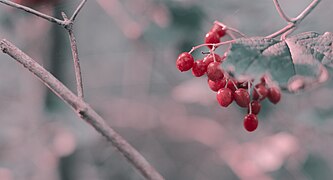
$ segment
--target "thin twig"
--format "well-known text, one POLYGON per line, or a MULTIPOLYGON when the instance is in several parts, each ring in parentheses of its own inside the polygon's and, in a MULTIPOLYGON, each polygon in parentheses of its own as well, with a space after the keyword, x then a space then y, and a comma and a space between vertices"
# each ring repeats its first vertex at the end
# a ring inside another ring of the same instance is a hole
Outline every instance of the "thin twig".
POLYGON ((266 38, 274 38, 283 34, 291 29, 295 28, 295 24, 293 23, 291 23, 289 24, 283 28, 277 31, 270 35, 266 36, 266 38))
POLYGON ((84 120, 92 126, 118 149, 127 159, 146 179, 153 180, 163 180, 164 178, 156 171, 154 167, 149 164, 146 159, 123 138, 105 122, 105 120, 99 115, 85 102, 80 98, 74 94, 64 85, 56 78, 50 73, 41 66, 34 60, 10 42, 4 39, 0 43, 0 49, 21 64, 30 71, 51 90, 65 102, 70 105, 73 110, 77 112, 78 116, 84 120))
POLYGON ((65 27, 67 25, 65 21, 58 19, 48 15, 42 13, 31 8, 24 6, 21 5, 8 0, 0 0, 0 4, 1 3, 5 4, 14 8, 20 9, 32 14, 33 14, 39 17, 49 21, 65 27))
POLYGON ((70 21, 74 22, 78 14, 81 10, 87 1, 88 0, 82 0, 82 1, 75 11, 74 12, 70 19, 70 21))
POLYGON ((307 6, 307 8, 294 19, 292 20, 295 21, 296 23, 300 23, 307 15, 311 13, 314 8, 319 4, 321 0, 313 0, 312 3, 307 6))
POLYGON ((292 22, 292 20, 288 17, 286 15, 283 11, 282 8, 281 8, 279 3, 278 0, 273 0, 276 8, 281 18, 282 18, 286 21, 288 22, 292 22))
MULTIPOLYGON (((72 27, 71 25, 70 28, 67 29, 68 31, 71 47, 71 48, 73 59, 75 73, 76 81, 77 94, 79 98, 83 99, 84 95, 83 90, 83 85, 81 69, 78 52, 77 44, 76 39, 73 32, 72 27)), ((70 21, 65 13, 62 13, 62 15, 65 21, 70 21)), ((83 4, 85 3, 80 3, 83 4)), ((78 10, 77 12, 79 12, 78 10)), ((73 24, 73 21, 72 22, 73 24)))
MULTIPOLYGON (((305 9, 295 18, 291 19, 287 26, 285 26, 285 27, 270 35, 266 36, 266 38, 272 38, 285 34, 284 38, 286 38, 286 36, 288 31, 290 32, 296 28, 297 28, 297 25, 308 15, 312 12, 314 8, 318 5, 321 0, 313 0, 312 3, 309 4, 306 9, 305 9)), ((274 0, 275 3, 276 0, 274 0)))

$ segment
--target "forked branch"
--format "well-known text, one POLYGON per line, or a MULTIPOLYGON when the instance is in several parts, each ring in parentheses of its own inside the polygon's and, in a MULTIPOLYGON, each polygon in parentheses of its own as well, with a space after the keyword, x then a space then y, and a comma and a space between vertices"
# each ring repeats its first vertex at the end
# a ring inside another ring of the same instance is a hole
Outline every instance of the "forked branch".
POLYGON ((6 40, 2 40, 0 43, 0 49, 21 64, 30 71, 51 90, 65 102, 70 105, 73 110, 77 112, 78 116, 84 120, 92 126, 118 149, 127 159, 146 179, 153 180, 163 180, 164 178, 156 171, 154 167, 149 164, 146 159, 123 138, 105 122, 105 120, 99 115, 85 102, 80 98, 74 94, 64 85, 56 78, 50 73, 41 66, 34 60, 10 42, 6 40))
POLYGON ((73 28, 73 24, 78 14, 86 2, 88 0, 83 0, 70 18, 67 17, 65 13, 62 13, 64 20, 61 20, 42 13, 35 10, 12 2, 7 0, 0 0, 0 2, 15 8, 21 9, 27 12, 62 26, 68 31, 70 40, 74 63, 74 67, 76 76, 78 97, 51 74, 30 57, 10 42, 6 40, 2 40, 0 43, 0 49, 21 64, 35 75, 39 79, 51 90, 65 102, 70 105, 73 110, 77 112, 78 116, 87 122, 92 126, 118 149, 126 158, 146 179, 153 180, 163 180, 164 178, 156 171, 154 167, 150 165, 146 159, 123 138, 105 122, 106 121, 93 110, 87 103, 83 101, 83 89, 80 65, 78 55, 77 45, 72 28, 73 28))
POLYGON ((62 26, 63 27, 68 31, 69 37, 71 44, 71 49, 73 57, 74 66, 77 92, 78 96, 83 99, 83 85, 81 71, 78 54, 77 45, 73 31, 73 25, 76 18, 79 13, 87 1, 88 0, 82 0, 78 7, 76 9, 71 17, 72 18, 68 18, 65 13, 62 13, 63 19, 63 20, 58 19, 54 17, 47 15, 28 7, 6 0, 0 0, 0 3, 2 3, 15 8, 20 9, 44 19, 62 26))
POLYGON ((274 38, 278 36, 283 35, 282 38, 286 38, 286 36, 292 32, 303 19, 313 11, 314 8, 319 4, 321 0, 314 0, 295 18, 293 18, 291 19, 286 16, 282 10, 278 2, 278 0, 273 0, 276 8, 282 18, 288 22, 288 25, 281 29, 270 35, 266 36, 266 38, 274 38))

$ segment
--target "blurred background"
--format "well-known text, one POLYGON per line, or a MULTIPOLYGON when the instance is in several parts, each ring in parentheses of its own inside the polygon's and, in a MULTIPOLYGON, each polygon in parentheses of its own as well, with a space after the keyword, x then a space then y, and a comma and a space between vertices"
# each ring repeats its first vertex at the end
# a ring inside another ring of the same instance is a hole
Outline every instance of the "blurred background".
MULTIPOLYGON (((283 94, 281 102, 276 106, 264 101, 259 118, 259 127, 254 133, 249 133, 243 129, 243 118, 247 111, 233 104, 227 108, 221 108, 215 99, 215 93, 209 89, 206 77, 194 78, 191 72, 181 73, 175 67, 176 58, 180 52, 189 51, 192 46, 203 43, 204 36, 216 20, 238 29, 249 36, 265 36, 287 25, 278 15, 272 0, 210 0, 206 1, 192 0, 97 0, 88 2, 77 18, 74 28, 77 38, 84 83, 85 99, 93 107, 127 140, 152 163, 165 178, 171 180, 188 180, 247 179, 251 180, 290 179, 332 179, 333 150, 333 99, 332 92, 333 84, 331 80, 320 87, 298 94, 283 94)), ((71 109, 54 95, 29 72, 6 55, 0 53, 0 180, 129 180, 143 179, 121 155, 102 137, 90 126, 78 118, 71 109)), ((75 92, 75 82, 71 55, 67 33, 63 28, 21 11, 0 4, 0 39, 7 38, 40 63, 75 92)), ((328 31, 333 32, 333 26, 331 22, 333 2, 329 0, 323 0, 319 5, 301 24, 296 32, 315 31, 321 33, 328 31)), ((36 1, 27 5, 46 13, 61 18, 60 14, 63 10, 70 16, 80 2, 76 0, 46 1, 40 4, 36 1)), ((295 16, 309 4, 311 0, 280 0, 282 7, 289 16, 295 16)), ((199 52, 194 56, 199 59, 204 57, 199 52)))

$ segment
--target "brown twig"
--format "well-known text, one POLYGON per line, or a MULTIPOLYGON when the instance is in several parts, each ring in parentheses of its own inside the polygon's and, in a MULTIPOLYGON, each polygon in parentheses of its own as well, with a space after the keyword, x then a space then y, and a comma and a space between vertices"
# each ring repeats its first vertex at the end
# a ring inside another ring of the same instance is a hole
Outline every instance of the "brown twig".
POLYGON ((164 178, 156 171, 154 167, 149 164, 146 159, 123 138, 105 122, 105 120, 99 115, 85 102, 80 98, 73 93, 55 77, 41 66, 34 60, 10 42, 4 39, 0 43, 0 49, 21 64, 30 71, 51 90, 65 102, 70 105, 75 112, 77 112, 78 116, 84 120, 92 126, 118 149, 127 159, 146 179, 153 180, 163 180, 164 178))
MULTIPOLYGON (((73 32, 72 27, 73 26, 69 26, 67 29, 70 41, 72 53, 74 66, 76 80, 77 94, 79 98, 83 99, 84 96, 83 91, 83 83, 82 78, 81 69, 78 52, 77 44, 76 39, 73 32)), ((71 21, 72 24, 74 22, 70 20, 65 13, 62 13, 62 15, 65 21, 71 21)), ((85 3, 80 3, 83 4, 85 3)), ((84 2, 83 0, 82 2, 84 2)), ((76 12, 78 12, 77 10, 76 12)), ((75 19, 74 17, 73 19, 75 19)))
POLYGON ((78 14, 81 10, 87 1, 88 0, 83 0, 79 5, 75 11, 74 12, 70 19, 70 21, 74 22, 78 14))
POLYGON ((10 6, 14 8, 20 9, 29 13, 33 14, 37 16, 53 23, 55 23, 64 27, 67 26, 67 22, 64 21, 53 17, 42 13, 31 8, 18 4, 8 0, 0 0, 0 3, 2 3, 6 5, 10 6))

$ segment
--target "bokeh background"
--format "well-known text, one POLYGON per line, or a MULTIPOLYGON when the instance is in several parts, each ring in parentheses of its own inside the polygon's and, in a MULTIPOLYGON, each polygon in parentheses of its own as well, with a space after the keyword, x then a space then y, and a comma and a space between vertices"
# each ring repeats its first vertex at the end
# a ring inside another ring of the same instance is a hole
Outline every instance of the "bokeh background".
MULTIPOLYGON (((245 132, 242 123, 246 110, 233 105, 226 109, 220 107, 215 99, 215 93, 210 90, 205 77, 195 79, 190 72, 180 73, 175 66, 175 60, 180 52, 189 51, 192 46, 202 43, 205 34, 216 19, 238 29, 249 36, 262 36, 267 35, 285 26, 285 22, 278 15, 271 0, 210 0, 206 1, 194 0, 97 0, 88 2, 78 17, 74 28, 77 38, 84 82, 85 98, 106 120, 113 127, 147 158, 167 180, 195 180, 246 179, 252 180, 289 179, 332 179, 333 155, 333 95, 333 84, 331 80, 320 87, 297 94, 284 93, 281 102, 276 106, 264 101, 262 111, 259 116, 259 128, 253 133, 245 132)), ((129 180, 142 178, 122 156, 102 137, 87 124, 78 118, 72 110, 54 95, 29 72, 6 55, 0 53, 0 180, 129 180)), ((21 11, 0 4, 0 39, 7 38, 40 63, 75 92, 75 82, 68 38, 65 30, 58 26, 21 11)), ((318 7, 302 22, 296 32, 315 31, 321 33, 333 31, 332 16, 333 2, 329 0, 322 0, 318 7)), ((45 4, 33 7, 41 11, 59 18, 62 11, 70 15, 80 2, 76 0, 62 0, 53 5, 45 4)), ((311 0, 280 0, 282 7, 289 16, 295 16, 309 4, 311 0)), ((203 57, 200 52, 194 55, 199 59, 203 57)))

